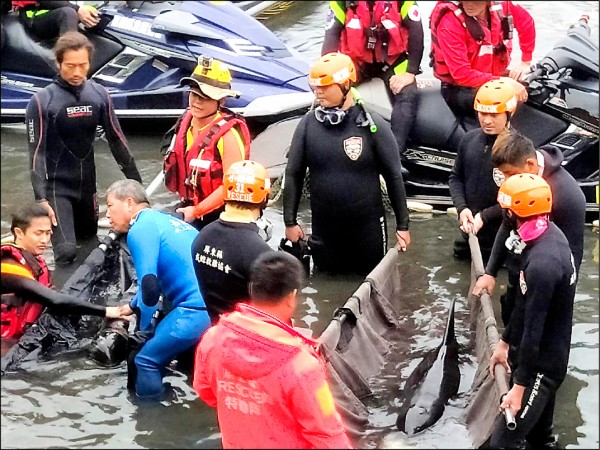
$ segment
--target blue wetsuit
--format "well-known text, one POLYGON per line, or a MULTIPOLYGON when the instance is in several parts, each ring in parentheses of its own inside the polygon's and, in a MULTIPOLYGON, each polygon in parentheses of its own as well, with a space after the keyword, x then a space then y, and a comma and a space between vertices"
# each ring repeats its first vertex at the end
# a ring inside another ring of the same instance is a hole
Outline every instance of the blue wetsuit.
POLYGON ((147 330, 150 326, 152 316, 158 306, 148 306, 151 301, 144 299, 142 285, 145 277, 156 277, 166 305, 171 309, 159 323, 153 335, 143 346, 134 358, 137 375, 135 384, 136 392, 140 397, 155 396, 163 392, 162 369, 180 353, 193 348, 210 324, 204 301, 200 293, 194 270, 191 252, 192 243, 198 234, 197 230, 190 225, 168 214, 155 210, 147 209, 140 212, 128 233, 127 242, 130 249, 140 287, 130 306, 140 309, 140 330, 147 330))

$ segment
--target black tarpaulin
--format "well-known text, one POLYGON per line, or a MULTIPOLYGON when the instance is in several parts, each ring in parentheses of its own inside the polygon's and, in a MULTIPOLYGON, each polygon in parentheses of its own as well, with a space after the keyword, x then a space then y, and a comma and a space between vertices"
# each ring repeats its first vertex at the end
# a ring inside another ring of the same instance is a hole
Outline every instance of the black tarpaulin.
MULTIPOLYGON (((30 327, 1 360, 1 373, 17 370, 24 361, 36 360, 55 351, 72 350, 83 347, 89 343, 88 339, 95 335, 104 320, 98 318, 88 319, 83 326, 81 316, 57 315, 49 308, 45 308, 35 324, 30 327)), ((128 250, 112 231, 88 256, 69 278, 64 285, 61 292, 101 304, 116 304, 117 302, 107 300, 106 293, 110 291, 116 294, 123 293, 124 288, 136 280, 128 250)))
POLYGON ((319 338, 321 350, 326 359, 330 386, 339 412, 344 422, 350 438, 356 444, 363 435, 368 421, 368 410, 362 400, 372 394, 368 380, 380 373, 385 361, 385 356, 389 350, 389 343, 385 336, 387 332, 392 330, 398 326, 398 315, 389 300, 399 289, 399 280, 396 274, 396 265, 398 257, 398 249, 392 248, 343 306, 335 311, 334 317, 319 338))

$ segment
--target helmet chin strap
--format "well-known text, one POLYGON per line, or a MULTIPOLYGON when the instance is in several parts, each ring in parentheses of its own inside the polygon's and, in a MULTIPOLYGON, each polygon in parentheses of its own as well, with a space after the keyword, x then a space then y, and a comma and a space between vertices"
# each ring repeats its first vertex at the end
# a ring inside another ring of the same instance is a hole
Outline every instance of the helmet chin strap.
POLYGON ((347 96, 350 91, 350 89, 349 85, 347 89, 342 86, 343 85, 337 85, 339 86, 341 91, 343 94, 343 96, 341 102, 335 107, 341 109, 345 103, 347 98, 347 96))

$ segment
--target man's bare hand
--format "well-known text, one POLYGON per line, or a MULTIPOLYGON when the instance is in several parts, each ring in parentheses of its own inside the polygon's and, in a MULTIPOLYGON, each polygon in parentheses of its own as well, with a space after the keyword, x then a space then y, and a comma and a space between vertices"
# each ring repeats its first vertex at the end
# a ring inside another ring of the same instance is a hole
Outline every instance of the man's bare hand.
POLYGON ((496 282, 495 277, 485 274, 478 278, 473 289, 472 294, 477 297, 481 296, 482 291, 485 290, 487 291, 488 295, 492 295, 496 282))
POLYGON ((80 22, 86 27, 89 28, 96 26, 99 22, 99 14, 96 8, 90 5, 81 5, 77 11, 80 22))
POLYGON ((520 81, 522 80, 524 75, 531 71, 531 61, 527 61, 529 62, 522 62, 520 63, 515 67, 509 70, 509 77, 514 80, 516 81, 520 81))
POLYGON ((411 242, 411 238, 410 233, 408 230, 403 231, 397 230, 396 235, 399 247, 400 247, 401 251, 406 251, 411 242))
POLYGON ((389 84, 391 92, 395 95, 401 92, 404 87, 412 83, 414 83, 415 79, 415 75, 407 72, 399 75, 393 75, 390 79, 389 84))
POLYGON ((466 208, 461 211, 459 216, 460 228, 462 231, 468 234, 473 230, 473 226, 474 218, 472 212, 469 208, 466 208))
POLYGON ((299 225, 295 225, 291 226, 286 226, 285 231, 285 235, 286 239, 287 239, 293 243, 298 242, 298 240, 303 239, 304 237, 304 233, 302 229, 299 225))
POLYGON ((50 205, 48 201, 43 201, 39 204, 43 206, 43 207, 47 209, 52 225, 56 227, 58 225, 55 213, 50 205))

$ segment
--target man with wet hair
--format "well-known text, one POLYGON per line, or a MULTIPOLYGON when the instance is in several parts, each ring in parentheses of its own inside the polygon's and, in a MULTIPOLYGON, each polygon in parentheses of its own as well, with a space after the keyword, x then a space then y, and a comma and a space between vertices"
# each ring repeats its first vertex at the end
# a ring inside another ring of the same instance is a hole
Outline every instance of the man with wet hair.
POLYGON ((324 361, 316 349, 317 342, 302 335, 290 325, 297 306, 297 296, 305 281, 304 268, 298 259, 285 252, 271 250, 260 255, 251 266, 249 283, 250 303, 238 303, 233 312, 222 315, 218 323, 209 329, 197 347, 193 388, 208 405, 216 408, 224 448, 350 448, 350 444, 327 382, 324 361))
POLYGON ((94 47, 82 33, 68 32, 59 38, 54 48, 54 53, 59 73, 54 82, 34 94, 28 104, 26 111, 27 136, 30 155, 31 178, 35 200, 47 209, 53 226, 52 242, 55 260, 58 265, 71 264, 76 258, 77 241, 93 238, 97 234, 98 210, 96 191, 96 171, 93 146, 98 125, 103 127, 111 152, 125 176, 141 182, 141 178, 112 106, 112 102, 106 89, 93 81, 87 79, 94 47))

